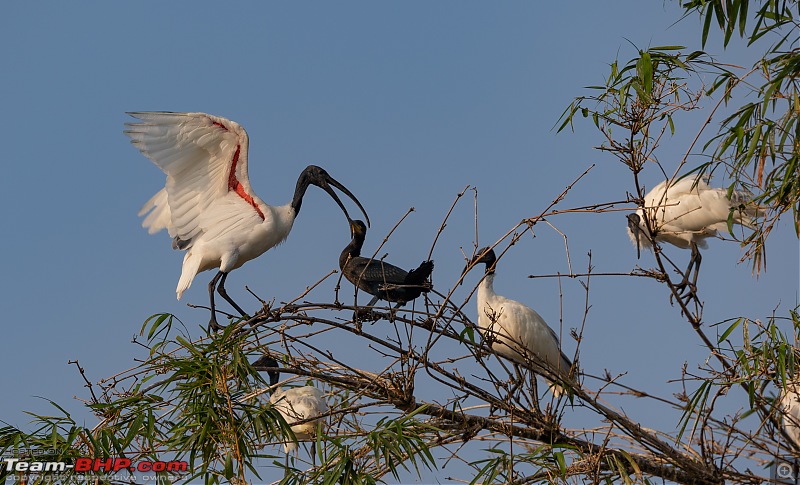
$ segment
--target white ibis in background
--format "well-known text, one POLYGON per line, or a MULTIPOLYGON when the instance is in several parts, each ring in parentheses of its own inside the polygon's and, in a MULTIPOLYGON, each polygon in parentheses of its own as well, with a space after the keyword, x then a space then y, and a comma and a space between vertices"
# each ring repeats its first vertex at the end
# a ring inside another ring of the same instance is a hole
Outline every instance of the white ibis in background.
POLYGON ((425 280, 431 275, 434 265, 433 261, 423 261, 419 267, 408 272, 400 268, 380 260, 375 260, 360 256, 367 229, 363 221, 355 220, 350 222, 352 239, 342 252, 339 259, 339 265, 343 274, 350 282, 363 291, 374 296, 367 306, 372 306, 380 299, 397 303, 396 307, 401 306, 425 293, 430 291, 433 287, 425 280))
MULTIPOLYGON (((779 397, 778 409, 782 417, 782 424, 783 430, 792 442, 787 448, 791 449, 794 456, 800 448, 800 383, 797 378, 791 379, 786 380, 786 385, 779 397)), ((774 483, 797 483, 798 472, 800 474, 800 464, 796 458, 786 457, 784 461, 776 461, 773 465, 771 476, 779 479, 774 483)))
POLYGON ((780 408, 783 414, 783 426, 786 433, 791 439, 795 447, 800 447, 800 395, 798 394, 800 383, 796 380, 788 379, 786 385, 786 387, 781 394, 780 401, 780 408))
MULTIPOLYGON (((274 388, 269 400, 289 425, 296 439, 284 442, 284 450, 287 454, 298 449, 298 441, 312 440, 316 437, 317 424, 322 422, 323 418, 314 419, 328 412, 328 406, 324 398, 324 392, 312 386, 295 387, 285 390, 276 387, 279 381, 279 365, 275 359, 265 355, 253 362, 252 367, 258 371, 266 370, 269 378, 270 386, 274 388), (291 424, 299 421, 306 421, 300 424, 291 424)), ((311 449, 312 461, 314 456, 314 447, 312 444, 311 449)))
MULTIPOLYGON (((494 290, 493 285, 495 274, 496 256, 492 248, 486 247, 478 250, 473 258, 464 269, 462 276, 478 264, 485 263, 485 275, 478 287, 477 296, 478 326, 485 338, 489 340, 494 351, 516 363, 530 367, 530 362, 540 365, 545 362, 548 367, 565 381, 572 381, 570 374, 572 363, 561 350, 558 336, 535 310, 519 302, 497 295, 494 290)), ((548 380, 552 392, 557 397, 565 391, 561 386, 548 380)))
POLYGON ((654 187, 644 198, 644 208, 637 209, 636 213, 628 215, 628 232, 637 249, 637 257, 639 257, 641 247, 652 248, 651 237, 644 217, 645 211, 651 227, 654 241, 665 242, 681 248, 691 248, 692 253, 689 264, 682 281, 678 286, 681 290, 688 289, 690 295, 695 294, 697 278, 702 257, 697 247, 707 248, 706 238, 717 236, 719 231, 727 231, 729 216, 734 223, 754 229, 760 208, 750 200, 749 193, 734 191, 729 199, 727 190, 720 188, 710 188, 707 178, 691 178, 687 177, 672 183, 667 180, 654 187), (694 274, 690 283, 690 274, 694 266, 694 274))
POLYGON ((326 191, 336 202, 350 221, 350 215, 332 187, 336 187, 354 201, 369 221, 364 209, 356 197, 322 168, 312 165, 305 168, 299 176, 292 201, 284 206, 268 206, 252 190, 248 176, 248 135, 240 125, 227 119, 203 113, 134 112, 129 114, 141 121, 126 124, 126 134, 141 152, 167 174, 166 186, 146 203, 138 215, 145 216, 143 225, 152 234, 166 228, 173 241, 173 248, 186 251, 176 293, 179 300, 198 272, 219 269, 209 284, 211 316, 210 327, 219 330, 215 314, 214 289, 241 314, 246 314, 226 293, 224 284, 229 272, 257 257, 286 239, 300 210, 303 197, 309 185, 315 185, 326 191))

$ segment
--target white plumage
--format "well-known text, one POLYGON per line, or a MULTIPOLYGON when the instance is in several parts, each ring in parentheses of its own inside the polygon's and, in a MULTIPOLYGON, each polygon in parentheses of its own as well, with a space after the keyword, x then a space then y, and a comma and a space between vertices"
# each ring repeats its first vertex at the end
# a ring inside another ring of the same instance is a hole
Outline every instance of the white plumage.
POLYGON ((698 247, 707 248, 706 239, 728 229, 728 221, 730 216, 733 223, 754 229, 759 213, 759 207, 750 201, 749 194, 734 190, 729 198, 726 189, 709 187, 707 178, 686 178, 671 183, 664 181, 653 188, 644 198, 644 206, 628 216, 628 232, 640 255, 641 246, 652 249, 650 234, 644 217, 649 221, 655 241, 669 243, 680 248, 691 248, 692 253, 688 267, 677 287, 682 291, 689 289, 689 296, 695 295, 698 272, 702 260, 698 247), (690 275, 694 266, 694 273, 690 283, 690 275))
POLYGON ((799 390, 797 381, 790 380, 787 384, 781 395, 780 402, 780 408, 783 413, 783 426, 786 433, 791 439, 797 447, 800 447, 800 396, 798 393, 799 390))
POLYGON ((347 210, 331 187, 336 187, 353 200, 364 213, 363 207, 353 194, 319 167, 309 165, 298 178, 293 200, 288 205, 268 206, 252 190, 248 176, 248 135, 239 124, 224 118, 202 113, 137 112, 129 114, 141 121, 127 124, 125 133, 136 147, 167 175, 165 187, 154 195, 138 213, 145 218, 142 225, 152 234, 165 228, 173 239, 173 248, 186 251, 176 292, 178 300, 190 286, 197 273, 215 268, 219 270, 209 286, 212 314, 212 324, 216 324, 214 310, 213 290, 219 280, 218 292, 240 312, 245 313, 225 294, 224 283, 228 273, 284 241, 288 235, 299 212, 306 189, 310 184, 317 185, 330 194, 350 220, 347 210))
MULTIPOLYGON (((315 439, 317 424, 322 422, 323 418, 313 419, 328 412, 328 406, 322 391, 312 386, 295 387, 285 390, 276 387, 279 382, 280 373, 277 360, 265 354, 252 364, 253 368, 260 371, 266 371, 269 377, 270 385, 274 388, 269 400, 291 428, 297 440, 288 440, 284 442, 284 449, 286 454, 297 449, 299 441, 315 439), (306 419, 310 421, 298 424, 292 424, 306 419)), ((312 458, 314 448, 312 447, 312 458)))
POLYGON ((299 441, 310 440, 315 438, 318 423, 322 421, 322 417, 304 423, 292 425, 294 422, 314 418, 328 412, 328 406, 324 399, 324 392, 312 386, 291 388, 286 390, 280 389, 274 391, 270 397, 270 401, 290 426, 298 441, 290 440, 284 443, 284 449, 286 453, 296 450, 299 441))
MULTIPOLYGON (((521 303, 496 294, 493 287, 496 257, 494 251, 489 247, 478 250, 475 257, 465 268, 464 273, 479 263, 486 263, 486 275, 478 286, 477 297, 478 326, 484 337, 492 340, 492 349, 501 355, 517 363, 528 366, 531 361, 540 364, 545 361, 549 368, 556 372, 566 380, 571 380, 569 376, 572 364, 561 350, 559 338, 536 311, 521 303)), ((558 396, 564 392, 561 386, 548 381, 554 395, 558 396)))
POLYGON ((718 235, 719 231, 727 231, 727 222, 732 209, 742 206, 743 210, 733 210, 733 223, 753 228, 758 214, 758 207, 751 202, 748 194, 735 190, 729 199, 725 189, 709 187, 707 179, 684 178, 670 185, 665 181, 655 186, 644 198, 644 208, 637 209, 635 215, 629 216, 628 233, 635 246, 651 248, 651 244, 644 218, 645 210, 654 230, 656 241, 667 242, 680 248, 689 248, 694 244, 702 248, 707 248, 706 238, 718 235), (643 233, 646 237, 641 237, 637 232, 643 233))

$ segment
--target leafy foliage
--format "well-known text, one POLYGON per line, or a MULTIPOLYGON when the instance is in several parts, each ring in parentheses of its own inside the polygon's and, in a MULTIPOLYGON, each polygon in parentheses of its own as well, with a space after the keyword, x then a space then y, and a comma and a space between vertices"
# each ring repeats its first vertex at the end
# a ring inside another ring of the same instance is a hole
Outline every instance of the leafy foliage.
MULTIPOLYGON (((94 427, 81 426, 56 402, 54 416, 36 415, 27 431, 8 425, 0 429, 0 453, 35 460, 30 450, 49 450, 45 459, 70 463, 84 457, 187 461, 190 472, 182 476, 159 471, 159 482, 244 483, 269 480, 274 483, 374 484, 445 468, 454 462, 468 469, 470 483, 650 483, 664 481, 686 484, 761 483, 766 477, 752 469, 789 456, 800 457, 800 451, 784 432, 777 397, 796 379, 800 322, 796 307, 786 316, 738 316, 709 326, 703 319, 702 306, 679 299, 678 284, 669 277, 672 262, 657 248, 655 269, 596 275, 589 254, 586 272, 548 275, 586 291, 582 327, 569 329, 580 355, 583 327, 589 319, 590 282, 601 276, 647 278, 661 283, 708 352, 708 360, 696 370, 682 369, 676 378, 686 390, 682 395, 661 396, 627 386, 621 376, 583 374, 570 386, 570 395, 559 399, 537 388, 535 374, 559 382, 559 374, 535 357, 526 366, 501 359, 462 309, 470 302, 433 291, 413 309, 376 310, 365 322, 359 308, 336 301, 311 302, 320 280, 291 302, 275 306, 266 303, 250 317, 232 320, 223 332, 196 336, 172 314, 155 314, 143 323, 138 341, 145 354, 138 365, 93 385, 87 381, 87 406, 98 419, 94 427), (263 353, 274 357, 289 377, 281 386, 314 384, 324 390, 329 409, 314 439, 300 445, 301 452, 284 456, 282 444, 297 437, 284 417, 270 404, 268 396, 275 391, 250 363, 263 353), (655 409, 680 413, 674 429, 655 430, 625 414, 620 397, 647 398, 655 409), (383 368, 364 367, 360 352, 335 352, 326 346, 332 331, 383 364, 383 368), (747 406, 731 413, 720 404, 735 392, 747 406), (481 450, 481 459, 466 461, 462 449, 481 450), (581 424, 571 428, 563 416, 580 414, 581 424)), ((556 126, 560 132, 573 127, 576 120, 587 119, 602 135, 601 151, 627 166, 631 175, 630 202, 641 204, 645 193, 638 176, 653 166, 670 179, 686 173, 710 173, 724 166, 733 186, 749 188, 766 213, 760 228, 745 239, 757 267, 763 264, 763 245, 781 215, 793 210, 797 230, 800 194, 798 175, 798 49, 797 1, 751 3, 745 0, 684 1, 685 15, 701 15, 704 46, 717 25, 726 47, 737 35, 754 47, 773 38, 762 59, 745 74, 699 51, 686 53, 679 45, 638 50, 632 60, 611 62, 605 83, 570 104, 556 126), (661 143, 686 127, 684 113, 703 109, 710 114, 680 160, 660 161, 661 143), (710 161, 692 166, 692 154, 713 119, 719 121, 720 131, 704 141, 702 148, 710 161), (702 81, 710 73, 715 81, 709 86, 702 81)), ((500 258, 537 225, 565 213, 596 214, 615 209, 616 202, 564 209, 570 190, 587 174, 588 169, 539 213, 516 223, 496 244, 500 258)), ((105 474, 64 472, 59 483, 127 483, 130 478, 105 474)), ((13 476, 17 483, 52 483, 47 474, 23 473, 13 476)), ((463 191, 457 197, 431 244, 436 243, 463 191)), ((460 280, 438 283, 454 287, 460 280)))
POLYGON ((711 156, 711 161, 699 168, 703 171, 710 171, 720 164, 724 164, 733 179, 733 184, 741 184, 753 190, 756 201, 764 207, 766 213, 762 228, 744 241, 751 246, 748 255, 752 256, 756 266, 763 265, 763 241, 783 213, 793 211, 795 231, 800 237, 800 166, 798 162, 800 142, 800 83, 800 48, 800 7, 797 1, 771 1, 755 2, 757 9, 754 16, 748 16, 752 3, 745 0, 693 0, 682 3, 687 12, 695 12, 704 19, 702 38, 704 46, 711 34, 712 24, 716 24, 723 35, 723 42, 726 47, 734 35, 741 36, 750 46, 768 43, 764 56, 743 74, 732 71, 721 73, 708 90, 709 95, 722 91, 722 99, 727 103, 735 103, 733 113, 722 119, 719 133, 703 147, 711 156), (744 99, 754 99, 748 102, 740 102, 744 99))

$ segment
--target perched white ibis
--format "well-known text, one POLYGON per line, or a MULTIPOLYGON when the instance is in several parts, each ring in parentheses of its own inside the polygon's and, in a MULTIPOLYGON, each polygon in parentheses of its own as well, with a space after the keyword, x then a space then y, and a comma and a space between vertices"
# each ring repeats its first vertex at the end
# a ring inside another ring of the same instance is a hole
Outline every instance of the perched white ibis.
POLYGON ((268 206, 252 190, 248 176, 248 135, 239 124, 224 118, 202 113, 136 112, 128 114, 141 121, 126 124, 126 134, 140 151, 167 174, 166 186, 145 204, 139 215, 145 217, 143 224, 151 234, 166 228, 173 241, 173 248, 186 251, 176 293, 179 300, 198 272, 219 269, 209 284, 211 315, 210 327, 219 330, 215 314, 214 289, 241 314, 246 314, 226 293, 224 284, 229 272, 257 257, 286 239, 300 210, 303 197, 309 185, 315 185, 326 191, 338 204, 349 221, 350 217, 344 205, 331 187, 336 187, 353 200, 369 222, 364 208, 352 193, 320 167, 311 165, 304 169, 299 176, 292 201, 284 206, 268 206))
MULTIPOLYGON (((323 419, 318 417, 328 412, 328 406, 322 391, 312 386, 295 387, 285 390, 276 387, 279 381, 279 365, 275 359, 265 355, 253 362, 252 367, 257 370, 266 370, 269 378, 270 385, 275 388, 270 397, 270 401, 289 425, 296 439, 284 441, 284 450, 287 454, 298 449, 298 441, 315 439, 317 426, 323 419), (291 424, 299 421, 306 421, 299 424, 291 424)), ((311 451, 312 459, 314 455, 314 448, 312 444, 311 451)))
POLYGON ((431 275, 434 265, 433 261, 423 261, 419 267, 408 272, 400 268, 380 260, 361 257, 361 251, 365 238, 367 228, 362 220, 350 221, 352 240, 340 254, 339 265, 343 275, 354 285, 374 297, 366 306, 372 306, 380 299, 397 303, 397 307, 417 298, 424 292, 426 293, 432 289, 431 285, 426 283, 426 279, 431 275))
MULTIPOLYGON (((530 366, 531 362, 538 365, 544 363, 565 381, 571 381, 570 372, 573 364, 561 350, 558 336, 535 310, 521 303, 496 294, 493 287, 495 274, 496 256, 492 248, 486 247, 478 250, 473 258, 464 269, 462 277, 472 268, 481 263, 485 263, 485 275, 478 287, 477 296, 478 326, 484 337, 491 342, 492 350, 516 363, 530 366)), ((560 385, 548 381, 554 395, 557 397, 565 391, 560 385)))
POLYGON ((707 178, 695 178, 687 177, 672 183, 665 181, 654 187, 644 198, 644 208, 637 209, 636 213, 628 215, 628 232, 637 249, 638 258, 641 247, 652 248, 650 232, 645 221, 645 213, 652 230, 653 239, 658 242, 666 242, 681 248, 691 248, 692 253, 689 264, 682 281, 678 286, 681 290, 688 289, 691 295, 696 292, 696 285, 701 259, 698 247, 707 248, 706 239, 727 230, 729 217, 735 223, 754 229, 760 208, 750 200, 749 194, 738 191, 733 191, 730 199, 726 190, 721 188, 710 188, 707 178), (690 274, 694 266, 694 274, 690 283, 690 274))

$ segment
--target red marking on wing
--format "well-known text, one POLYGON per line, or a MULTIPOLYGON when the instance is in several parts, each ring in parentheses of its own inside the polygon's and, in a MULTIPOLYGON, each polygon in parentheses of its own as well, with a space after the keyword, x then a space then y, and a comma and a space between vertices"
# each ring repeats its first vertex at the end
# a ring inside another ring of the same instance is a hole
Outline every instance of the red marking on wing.
POLYGON ((212 124, 213 125, 217 126, 221 128, 226 131, 229 131, 223 124, 215 121, 213 121, 212 124))
POLYGON ((252 197, 252 196, 247 193, 241 183, 236 177, 236 168, 240 154, 240 147, 238 144, 232 160, 228 183, 228 189, 235 192, 254 208, 261 218, 263 220, 265 220, 265 216, 252 197))

